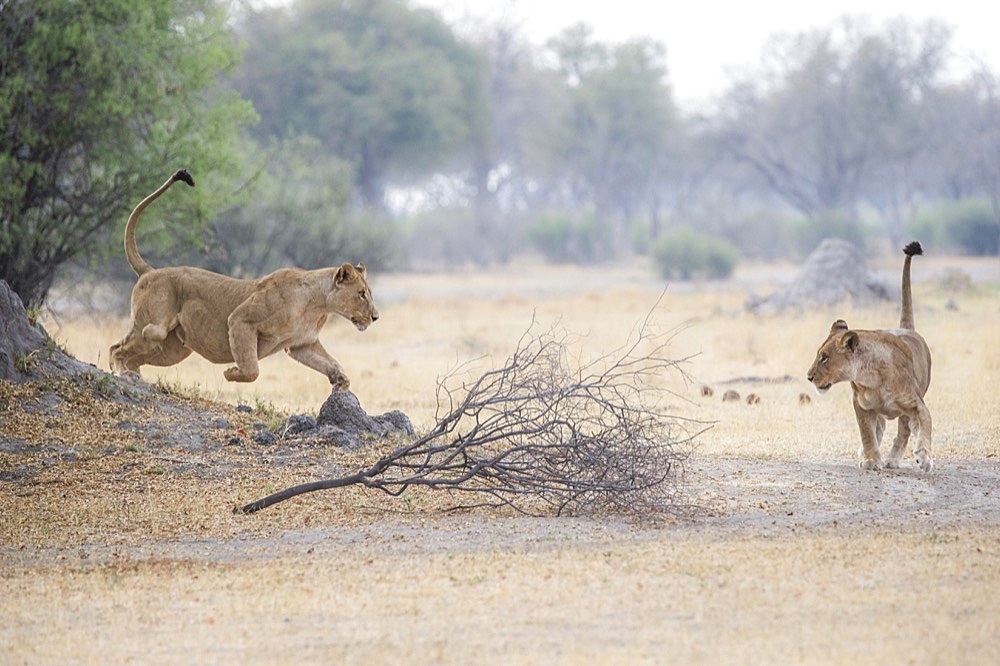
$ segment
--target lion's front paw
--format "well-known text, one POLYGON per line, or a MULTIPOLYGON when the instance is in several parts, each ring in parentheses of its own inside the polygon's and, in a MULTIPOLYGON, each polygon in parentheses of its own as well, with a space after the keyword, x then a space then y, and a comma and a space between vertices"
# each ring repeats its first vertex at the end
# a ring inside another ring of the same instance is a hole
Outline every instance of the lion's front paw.
POLYGON ((900 463, 899 459, 889 458, 884 463, 884 469, 897 469, 900 467, 900 463))
POLYGON ((348 390, 350 387, 350 381, 347 376, 342 373, 336 373, 328 376, 332 389, 336 391, 343 390, 348 390))
POLYGON ((916 456, 916 461, 918 465, 923 472, 928 473, 932 471, 933 467, 933 462, 930 456, 918 454, 916 456))
POLYGON ((883 468, 883 462, 879 459, 875 459, 867 458, 859 461, 859 467, 864 470, 879 471, 883 468))
POLYGON ((236 367, 231 367, 224 371, 224 376, 227 381, 236 382, 251 382, 255 381, 259 373, 255 372, 251 373, 245 372, 236 367))

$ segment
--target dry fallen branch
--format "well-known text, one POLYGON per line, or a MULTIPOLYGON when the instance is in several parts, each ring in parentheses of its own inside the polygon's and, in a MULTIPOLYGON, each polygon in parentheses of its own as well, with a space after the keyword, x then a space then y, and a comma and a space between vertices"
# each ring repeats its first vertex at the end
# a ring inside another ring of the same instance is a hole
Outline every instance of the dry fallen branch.
POLYGON ((507 506, 526 514, 619 512, 643 514, 651 510, 678 510, 677 477, 693 438, 703 430, 706 424, 662 413, 664 399, 675 395, 663 387, 666 373, 679 373, 687 381, 681 366, 688 359, 674 360, 666 356, 666 348, 675 334, 655 335, 648 315, 622 348, 576 367, 570 361, 572 336, 557 327, 536 336, 531 325, 505 364, 454 390, 447 385, 456 378, 457 370, 438 381, 436 425, 430 432, 388 454, 368 468, 348 476, 298 485, 235 509, 236 513, 251 513, 303 493, 358 484, 398 496, 411 486, 426 486, 476 498, 471 506, 507 506))

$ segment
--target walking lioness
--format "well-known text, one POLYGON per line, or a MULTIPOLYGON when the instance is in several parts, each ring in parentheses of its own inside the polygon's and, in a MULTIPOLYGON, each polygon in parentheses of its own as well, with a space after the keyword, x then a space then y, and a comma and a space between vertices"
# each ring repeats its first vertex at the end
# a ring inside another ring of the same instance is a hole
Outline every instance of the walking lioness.
POLYGON ((135 207, 126 224, 124 244, 127 260, 139 278, 131 294, 131 326, 124 339, 110 348, 110 365, 114 372, 137 374, 141 365, 170 366, 183 360, 193 351, 214 363, 236 363, 223 374, 228 381, 253 382, 259 374, 258 360, 283 349, 295 360, 326 375, 334 389, 347 389, 350 383, 339 363, 323 348, 317 337, 330 313, 342 315, 362 331, 379 318, 367 281, 364 263, 315 270, 281 269, 257 280, 236 279, 194 267, 152 268, 139 254, 135 239, 136 222, 144 209, 178 180, 194 187, 193 178, 181 169, 135 207))
POLYGON ((926 342, 914 329, 910 269, 912 256, 923 254, 919 242, 912 242, 903 249, 905 256, 902 274, 902 302, 899 328, 888 330, 850 330, 845 320, 837 320, 832 326, 828 337, 818 350, 815 360, 808 372, 808 378, 822 394, 836 382, 851 381, 853 402, 861 437, 860 466, 864 469, 898 468, 912 429, 915 435, 915 459, 920 468, 926 472, 931 471, 933 465, 931 444, 932 426, 931 415, 923 399, 930 383, 931 355, 926 342), (883 461, 879 448, 887 420, 899 417, 897 436, 887 458, 883 461))

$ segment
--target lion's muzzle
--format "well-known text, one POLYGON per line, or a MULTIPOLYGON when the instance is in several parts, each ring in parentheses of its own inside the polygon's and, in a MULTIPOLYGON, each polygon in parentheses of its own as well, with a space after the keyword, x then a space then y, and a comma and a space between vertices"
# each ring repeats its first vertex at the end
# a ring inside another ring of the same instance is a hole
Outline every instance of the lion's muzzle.
POLYGON ((376 311, 366 318, 356 317, 351 318, 351 321, 359 331, 364 331, 373 323, 379 319, 379 315, 376 311))

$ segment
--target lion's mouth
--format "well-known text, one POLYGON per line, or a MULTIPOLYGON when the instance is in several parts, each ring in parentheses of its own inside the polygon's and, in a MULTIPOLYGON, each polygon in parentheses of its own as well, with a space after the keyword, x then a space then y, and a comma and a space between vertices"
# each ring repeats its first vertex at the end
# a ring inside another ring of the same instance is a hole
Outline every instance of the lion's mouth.
POLYGON ((817 387, 818 392, 822 394, 826 392, 832 387, 832 383, 830 383, 822 386, 817 385, 816 389, 817 387))
POLYGON ((365 331, 370 324, 370 320, 365 320, 357 318, 351 319, 351 321, 359 331, 365 331))

